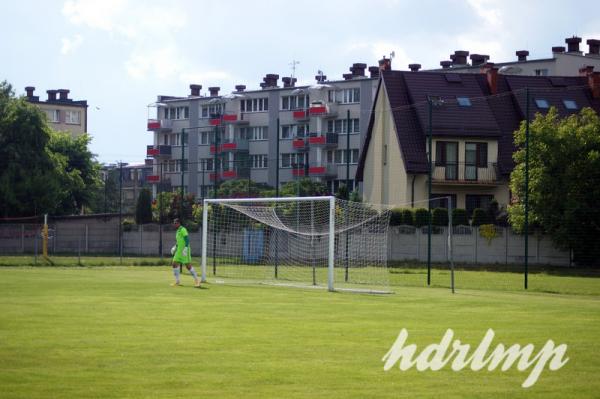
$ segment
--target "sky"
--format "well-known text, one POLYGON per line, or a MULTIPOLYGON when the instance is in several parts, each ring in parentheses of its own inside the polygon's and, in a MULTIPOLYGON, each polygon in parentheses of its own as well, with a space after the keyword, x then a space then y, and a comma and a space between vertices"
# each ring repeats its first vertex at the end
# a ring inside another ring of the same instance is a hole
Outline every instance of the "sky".
POLYGON ((3 22, 0 26, 0 80, 9 81, 17 95, 25 95, 24 86, 36 86, 35 94, 46 100, 48 89, 70 88, 70 98, 88 101, 88 132, 92 137, 91 148, 101 162, 144 162, 147 144, 152 144, 153 134, 146 130, 148 107, 160 95, 188 96, 191 83, 203 85, 201 94, 207 94, 209 86, 220 86, 222 94, 230 93, 236 84, 245 84, 249 90, 258 88, 266 73, 291 76, 293 61, 297 61, 295 72, 299 84, 312 84, 319 69, 330 79, 340 79, 352 64, 358 62, 376 66, 379 59, 394 52, 393 69, 408 70, 408 63, 420 63, 424 69, 436 68, 456 50, 490 55, 490 62, 503 62, 516 59, 515 50, 529 50, 531 58, 550 58, 552 46, 565 46, 564 38, 576 35, 582 37, 582 50, 587 51, 586 39, 600 39, 600 1, 578 3, 550 0, 493 0, 386 0, 256 1, 224 0, 218 1, 54 0, 38 1, 4 1, 3 22))

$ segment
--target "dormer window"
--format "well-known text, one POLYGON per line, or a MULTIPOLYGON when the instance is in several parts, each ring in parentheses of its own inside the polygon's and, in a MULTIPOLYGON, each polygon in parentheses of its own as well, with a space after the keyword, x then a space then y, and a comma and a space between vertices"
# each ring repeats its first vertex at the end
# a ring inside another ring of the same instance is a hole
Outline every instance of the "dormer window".
POLYGON ((577 110, 578 108, 577 103, 573 100, 563 100, 563 103, 566 109, 571 110, 577 110))
POLYGON ((457 101, 459 106, 464 107, 469 107, 471 106, 471 102, 469 98, 467 97, 457 97, 457 101))
POLYGON ((549 104, 547 100, 545 99, 535 99, 536 106, 540 109, 547 109, 549 108, 549 104))

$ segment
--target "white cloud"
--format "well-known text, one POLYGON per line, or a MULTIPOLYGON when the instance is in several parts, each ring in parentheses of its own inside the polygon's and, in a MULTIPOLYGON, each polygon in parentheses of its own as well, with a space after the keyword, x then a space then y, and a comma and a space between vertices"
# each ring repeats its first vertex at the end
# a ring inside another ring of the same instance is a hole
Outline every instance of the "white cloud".
POLYGON ((472 7, 477 14, 483 21, 486 25, 493 27, 500 27, 503 23, 503 14, 501 10, 496 6, 497 2, 492 0, 468 0, 468 4, 472 7))
POLYGON ((61 54, 66 55, 75 51, 83 42, 83 38, 80 34, 76 34, 72 39, 70 38, 62 38, 62 41, 61 54))
MULTIPOLYGON (((79 27, 111 33, 111 37, 124 43, 130 47, 130 54, 123 64, 125 70, 132 78, 139 79, 153 78, 164 79, 177 77, 186 71, 190 64, 184 53, 177 44, 176 33, 187 26, 187 14, 176 5, 154 5, 145 3, 131 2, 127 0, 106 0, 102 2, 87 0, 69 0, 64 3, 62 12, 69 22, 79 27)), ((63 39, 63 52, 73 50, 75 42, 63 39)))

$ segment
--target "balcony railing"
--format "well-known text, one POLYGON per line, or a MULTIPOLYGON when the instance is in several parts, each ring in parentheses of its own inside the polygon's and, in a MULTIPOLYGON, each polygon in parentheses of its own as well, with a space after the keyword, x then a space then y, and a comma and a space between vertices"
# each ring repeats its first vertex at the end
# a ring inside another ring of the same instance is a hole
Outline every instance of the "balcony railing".
POLYGON ((146 181, 150 183, 159 183, 160 181, 160 176, 158 175, 147 175, 146 177, 146 181))
POLYGON ((307 120, 311 117, 310 116, 308 109, 302 109, 298 110, 294 110, 293 113, 293 118, 298 121, 302 121, 307 120))
POLYGON ((310 176, 332 178, 337 176, 337 168, 335 164, 329 163, 322 164, 318 164, 309 166, 308 172, 310 176))
POLYGON ((292 145, 295 150, 300 151, 306 151, 308 148, 308 143, 306 138, 302 137, 295 137, 292 141, 292 145))
POLYGON ((172 120, 168 119, 149 119, 147 122, 147 130, 150 131, 170 131, 172 128, 172 120))
POLYGON ((311 133, 308 139, 309 145, 320 146, 335 147, 338 143, 338 134, 334 133, 311 133))
POLYGON ((171 146, 169 145, 160 145, 156 147, 151 145, 147 146, 147 156, 152 157, 157 157, 161 156, 166 157, 170 157, 171 155, 171 146))
POLYGON ((337 116, 337 105, 333 103, 327 103, 327 104, 320 102, 315 102, 310 105, 308 112, 310 116, 321 117, 333 117, 337 116))
POLYGON ((457 184, 490 184, 494 185, 498 183, 498 178, 497 163, 491 163, 477 165, 473 163, 464 163, 460 162, 458 163, 434 164, 432 174, 432 183, 457 184))
POLYGON ((209 120, 209 124, 212 126, 218 126, 222 124, 246 124, 249 122, 243 119, 243 113, 238 115, 238 113, 229 112, 217 117, 213 114, 209 120))

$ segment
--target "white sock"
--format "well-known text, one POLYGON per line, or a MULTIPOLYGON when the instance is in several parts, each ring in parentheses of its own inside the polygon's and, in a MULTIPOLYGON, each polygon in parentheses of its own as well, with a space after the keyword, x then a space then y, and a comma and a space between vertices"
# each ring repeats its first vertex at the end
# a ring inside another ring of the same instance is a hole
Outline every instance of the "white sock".
POLYGON ((190 267, 189 271, 196 280, 198 279, 198 277, 196 272, 193 267, 190 267))
POLYGON ((175 267, 177 268, 173 268, 173 273, 175 277, 176 283, 180 283, 180 274, 179 267, 175 267))

